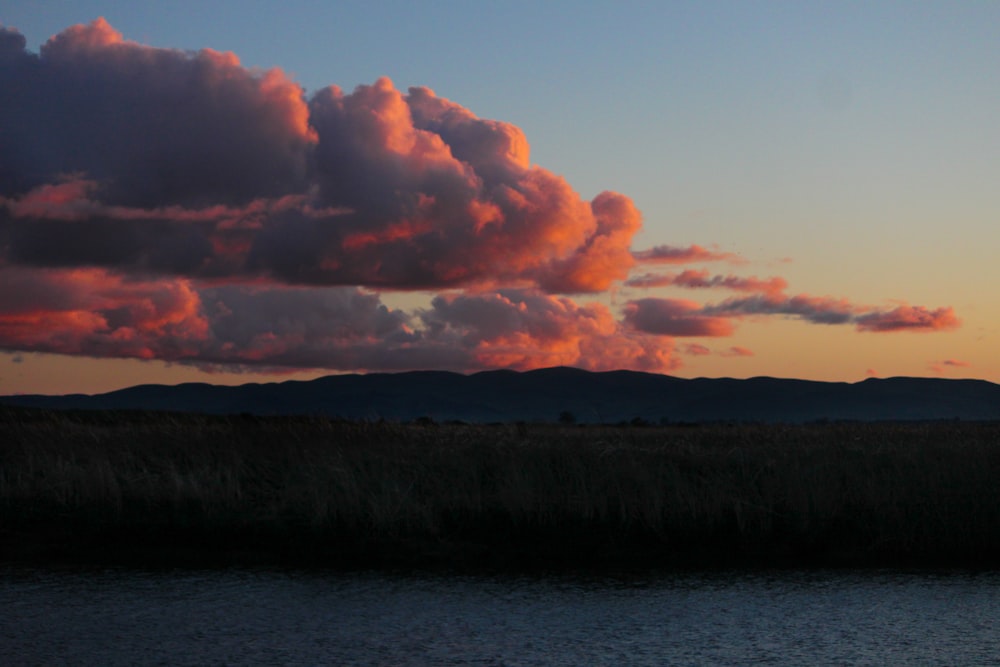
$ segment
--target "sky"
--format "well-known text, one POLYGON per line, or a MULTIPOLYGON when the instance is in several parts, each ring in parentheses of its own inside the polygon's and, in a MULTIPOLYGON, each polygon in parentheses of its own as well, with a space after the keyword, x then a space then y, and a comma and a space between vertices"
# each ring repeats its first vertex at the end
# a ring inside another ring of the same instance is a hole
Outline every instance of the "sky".
POLYGON ((1000 4, 988 2, 504 2, 32 2, 12 0, 0 12, 0 393, 98 393, 141 383, 282 381, 346 372, 517 369, 564 365, 596 370, 629 369, 692 377, 785 377, 854 382, 870 377, 927 376, 1000 380, 1000 264, 994 257, 1000 245, 1000 84, 1000 4))

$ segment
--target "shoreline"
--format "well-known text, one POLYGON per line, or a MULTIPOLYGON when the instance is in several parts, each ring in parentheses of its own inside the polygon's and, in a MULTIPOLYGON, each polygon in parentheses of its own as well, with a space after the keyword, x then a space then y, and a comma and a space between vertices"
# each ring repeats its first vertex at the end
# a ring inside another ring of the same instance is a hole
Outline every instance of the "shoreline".
POLYGON ((577 547, 529 542, 503 545, 457 541, 368 543, 360 540, 343 546, 314 541, 290 544, 290 548, 244 540, 208 545, 203 541, 109 540, 102 534, 67 540, 66 534, 2 534, 0 541, 11 540, 0 549, 0 564, 65 567, 69 566, 204 569, 256 567, 356 571, 403 571, 452 572, 462 574, 521 574, 567 572, 583 573, 632 572, 806 570, 866 570, 981 571, 1000 570, 1000 553, 961 554, 942 552, 924 554, 837 550, 785 547, 746 549, 723 546, 675 550, 659 545, 620 543, 582 552, 577 547))

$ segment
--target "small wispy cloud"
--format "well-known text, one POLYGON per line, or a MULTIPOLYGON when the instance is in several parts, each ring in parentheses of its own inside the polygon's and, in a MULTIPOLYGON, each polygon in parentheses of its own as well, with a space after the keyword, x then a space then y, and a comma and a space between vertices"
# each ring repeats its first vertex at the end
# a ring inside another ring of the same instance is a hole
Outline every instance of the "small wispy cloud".
POLYGON ((702 262, 727 261, 734 263, 741 263, 745 261, 737 254, 708 249, 698 245, 692 245, 685 247, 681 247, 666 245, 659 245, 649 249, 638 251, 633 251, 632 255, 637 262, 644 264, 686 264, 702 262))
POLYGON ((675 286, 694 289, 705 288, 722 288, 742 292, 778 293, 784 290, 788 285, 787 281, 780 277, 772 277, 761 279, 755 276, 744 277, 733 275, 712 275, 706 270, 689 270, 678 273, 670 274, 661 274, 647 273, 631 278, 623 284, 628 287, 649 288, 656 287, 675 286))
POLYGON ((942 374, 950 369, 965 368, 971 368, 972 364, 966 361, 955 359, 946 359, 944 360, 936 361, 932 362, 928 365, 929 369, 938 374, 942 374))

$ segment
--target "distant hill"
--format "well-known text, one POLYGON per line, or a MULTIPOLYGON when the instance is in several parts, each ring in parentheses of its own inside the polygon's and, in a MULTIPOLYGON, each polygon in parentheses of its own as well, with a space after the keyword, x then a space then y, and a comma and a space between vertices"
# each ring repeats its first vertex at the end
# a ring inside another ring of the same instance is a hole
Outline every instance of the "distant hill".
POLYGON ((427 416, 435 421, 498 422, 556 422, 564 411, 581 423, 615 423, 640 419, 650 423, 720 421, 804 422, 819 420, 1000 420, 1000 385, 984 381, 901 377, 840 383, 761 377, 746 379, 683 379, 664 375, 625 371, 595 373, 572 368, 558 367, 525 372, 489 371, 468 375, 435 371, 329 376, 310 381, 292 381, 231 387, 197 383, 175 385, 142 385, 103 394, 54 396, 24 395, 0 397, 0 404, 61 409, 130 409, 214 413, 247 413, 263 415, 313 414, 354 419, 408 421, 427 416))

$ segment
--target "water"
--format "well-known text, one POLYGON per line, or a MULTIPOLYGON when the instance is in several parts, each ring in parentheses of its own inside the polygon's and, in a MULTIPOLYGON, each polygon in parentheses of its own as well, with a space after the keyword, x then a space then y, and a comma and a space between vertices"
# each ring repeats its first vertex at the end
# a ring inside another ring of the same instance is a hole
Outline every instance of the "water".
POLYGON ((691 573, 637 577, 397 575, 380 573, 349 574, 263 570, 167 571, 52 569, 0 566, 0 665, 214 665, 233 664, 340 665, 883 665, 887 664, 966 665, 995 663, 1000 653, 1000 573, 817 572, 691 573))

